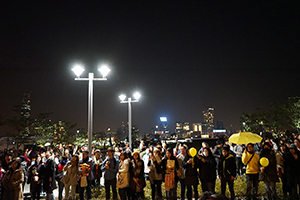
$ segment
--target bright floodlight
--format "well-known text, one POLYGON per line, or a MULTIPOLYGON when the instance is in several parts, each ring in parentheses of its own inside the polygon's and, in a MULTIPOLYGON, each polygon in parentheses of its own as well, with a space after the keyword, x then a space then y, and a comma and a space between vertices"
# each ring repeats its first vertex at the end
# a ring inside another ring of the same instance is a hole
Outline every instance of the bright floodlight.
POLYGON ((105 78, 111 70, 106 66, 108 65, 102 65, 102 67, 97 70, 100 71, 101 75, 102 73, 103 78, 105 78))
POLYGON ((77 77, 81 77, 80 76, 84 70, 84 69, 81 65, 77 64, 78 65, 74 65, 76 66, 72 68, 73 73, 74 72, 77 77))
POLYGON ((126 95, 123 94, 119 96, 120 100, 123 101, 126 99, 126 95))
POLYGON ((167 117, 160 117, 160 121, 163 122, 167 122, 167 117))
POLYGON ((141 96, 142 95, 138 92, 137 92, 133 95, 134 97, 134 98, 138 100, 141 96))

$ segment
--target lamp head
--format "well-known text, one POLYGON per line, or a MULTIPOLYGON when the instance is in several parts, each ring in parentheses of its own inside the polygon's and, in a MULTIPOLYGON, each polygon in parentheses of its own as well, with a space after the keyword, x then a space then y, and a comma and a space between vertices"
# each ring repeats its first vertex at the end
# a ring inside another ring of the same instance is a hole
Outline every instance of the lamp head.
POLYGON ((97 70, 102 74, 103 78, 105 78, 111 70, 109 69, 107 65, 103 65, 97 70))
POLYGON ((123 94, 122 93, 119 97, 121 101, 124 101, 126 99, 126 95, 123 94))
POLYGON ((133 95, 136 100, 140 100, 138 99, 142 96, 141 95, 139 92, 135 92, 137 93, 133 93, 135 94, 133 95))
POLYGON ((76 64, 72 69, 72 70, 78 78, 79 78, 83 71, 84 71, 84 67, 82 65, 78 64, 76 64))

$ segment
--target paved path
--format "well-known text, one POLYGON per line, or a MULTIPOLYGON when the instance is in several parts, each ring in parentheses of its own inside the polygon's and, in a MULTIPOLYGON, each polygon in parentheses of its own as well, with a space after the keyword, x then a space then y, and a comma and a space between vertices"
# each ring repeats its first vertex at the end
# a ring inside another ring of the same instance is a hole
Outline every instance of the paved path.
MULTIPOLYGON (((26 183, 25 185, 23 195, 24 193, 24 199, 30 199, 30 185, 26 183), (27 197, 29 198, 26 198, 27 197)), ((58 199, 58 188, 54 190, 54 193, 55 199, 58 199)), ((104 180, 105 179, 101 178, 101 185, 104 185, 104 180)), ((42 200, 44 198, 46 197, 41 195, 42 200)), ((63 191, 63 198, 64 196, 64 189, 63 191)))

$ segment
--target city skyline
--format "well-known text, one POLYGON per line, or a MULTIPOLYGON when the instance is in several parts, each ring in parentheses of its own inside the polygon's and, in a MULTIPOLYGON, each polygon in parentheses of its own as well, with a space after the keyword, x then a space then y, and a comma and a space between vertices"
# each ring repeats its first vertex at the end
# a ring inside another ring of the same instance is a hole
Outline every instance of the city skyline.
POLYGON ((120 104, 118 96, 123 93, 132 96, 135 91, 139 91, 142 96, 139 103, 132 105, 132 122, 144 133, 149 132, 154 124, 159 124, 159 117, 166 116, 175 128, 175 121, 199 122, 202 117, 202 111, 210 106, 215 107, 215 121, 222 120, 226 129, 232 125, 234 130, 239 130, 240 118, 243 112, 254 112, 257 106, 267 110, 271 102, 284 103, 290 96, 299 96, 299 92, 300 34, 298 4, 294 2, 204 2, 200 1, 184 2, 121 2, 117 3, 102 1, 76 3, 64 2, 40 2, 35 4, 25 3, 2 2, 0 8, 1 23, 0 42, 0 53, 1 117, 11 117, 15 115, 12 110, 15 105, 21 105, 22 91, 31 91, 32 116, 45 112, 53 112, 52 120, 64 120, 78 123, 78 128, 87 128, 87 83, 75 81, 71 68, 76 63, 81 63, 87 67, 82 77, 87 77, 89 72, 94 72, 96 77, 102 77, 97 72, 98 63, 106 63, 112 68, 107 81, 94 84, 94 131, 104 131, 107 127, 118 128, 122 121, 127 121, 127 107, 120 104))

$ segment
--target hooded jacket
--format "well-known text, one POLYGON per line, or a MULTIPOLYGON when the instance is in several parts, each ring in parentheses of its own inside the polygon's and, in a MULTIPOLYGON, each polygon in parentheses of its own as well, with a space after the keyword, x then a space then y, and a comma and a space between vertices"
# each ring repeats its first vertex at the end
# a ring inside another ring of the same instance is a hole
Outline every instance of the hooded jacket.
POLYGON ((220 177, 228 177, 232 176, 235 177, 236 175, 236 165, 234 156, 229 153, 228 152, 227 156, 221 156, 220 161, 218 167, 218 173, 220 177))
MULTIPOLYGON (((79 162, 79 166, 84 163, 88 164, 90 169, 87 171, 89 174, 87 178, 89 181, 95 180, 94 179, 93 171, 92 170, 94 165, 93 160, 92 158, 88 156, 86 159, 84 159, 82 158, 79 162)), ((81 173, 80 171, 79 173, 81 173)))
POLYGON ((245 152, 243 152, 242 157, 242 161, 244 165, 247 165, 246 170, 246 174, 258 174, 260 171, 259 159, 259 155, 256 153, 255 152, 251 153, 250 154, 247 150, 246 154, 245 152), (253 157, 251 156, 253 155, 253 157), (249 161, 250 159, 250 163, 249 161), (252 157, 252 160, 251 158, 252 157))

